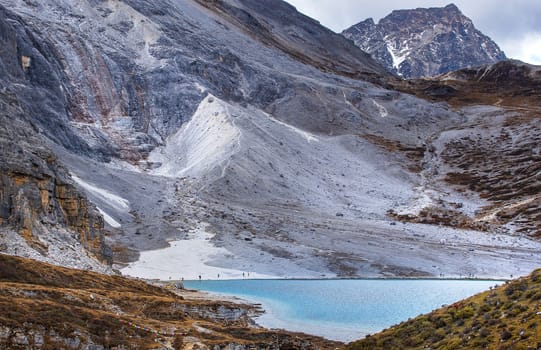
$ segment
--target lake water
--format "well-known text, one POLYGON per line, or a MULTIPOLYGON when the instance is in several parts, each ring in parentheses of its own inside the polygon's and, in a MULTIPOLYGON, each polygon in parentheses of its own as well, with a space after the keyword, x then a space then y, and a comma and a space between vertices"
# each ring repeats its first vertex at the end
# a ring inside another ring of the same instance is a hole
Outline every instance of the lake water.
POLYGON ((185 287, 227 295, 234 295, 252 302, 261 303, 266 312, 256 319, 257 323, 268 328, 278 328, 318 335, 334 340, 349 341, 362 338, 367 334, 371 334, 408 319, 440 307, 444 304, 450 304, 502 283, 501 281, 459 280, 212 280, 204 281, 185 281, 185 287))

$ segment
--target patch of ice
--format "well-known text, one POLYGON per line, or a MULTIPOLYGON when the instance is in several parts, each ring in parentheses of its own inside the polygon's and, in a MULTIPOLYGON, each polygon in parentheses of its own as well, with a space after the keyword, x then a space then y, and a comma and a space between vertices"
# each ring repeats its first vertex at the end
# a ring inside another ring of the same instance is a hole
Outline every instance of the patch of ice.
POLYGON ((116 228, 120 228, 121 226, 121 224, 119 223, 113 218, 100 208, 98 206, 97 209, 103 217, 106 223, 110 225, 111 227, 116 228))
POLYGON ((130 207, 129 201, 106 190, 95 186, 88 183, 84 181, 75 175, 71 174, 73 179, 77 183, 87 191, 107 202, 112 206, 117 209, 124 211, 128 211, 130 207))
POLYGON ((182 279, 197 280, 200 275, 202 279, 240 279, 246 277, 255 278, 263 279, 276 278, 276 276, 261 274, 252 272, 214 266, 208 264, 214 257, 218 256, 222 257, 227 256, 234 258, 230 252, 224 248, 214 246, 209 240, 214 236, 206 231, 202 226, 192 232, 188 240, 171 241, 169 248, 141 252, 139 260, 122 269, 121 272, 125 275, 142 278, 166 280, 171 279, 182 279))

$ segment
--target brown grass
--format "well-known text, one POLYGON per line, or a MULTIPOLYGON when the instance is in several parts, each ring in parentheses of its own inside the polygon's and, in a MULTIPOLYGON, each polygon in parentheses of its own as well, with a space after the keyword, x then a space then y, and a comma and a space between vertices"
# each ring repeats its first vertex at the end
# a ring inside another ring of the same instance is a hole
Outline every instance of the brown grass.
POLYGON ((496 289, 485 292, 430 313, 392 327, 384 331, 348 345, 347 350, 408 349, 486 349, 503 350, 538 349, 541 345, 541 317, 538 313, 541 309, 541 270, 536 270, 528 277, 522 278, 505 284, 496 289))
POLYGON ((248 310, 243 317, 231 319, 221 314, 225 310, 236 311, 240 309, 249 310, 251 306, 242 306, 224 301, 185 298, 170 290, 141 281, 117 276, 109 276, 87 271, 70 269, 21 258, 0 254, 0 326, 9 328, 12 334, 7 338, 0 337, 0 348, 19 348, 12 337, 16 333, 25 334, 31 344, 34 340, 33 333, 42 335, 44 343, 41 349, 53 349, 66 348, 70 339, 76 339, 82 344, 97 343, 107 348, 122 346, 135 349, 168 348, 184 348, 187 336, 197 337, 199 342, 211 347, 215 345, 223 347, 228 344, 243 344, 257 348, 268 348, 279 343, 293 349, 334 348, 339 344, 315 337, 285 332, 272 332, 249 326, 248 310), (211 332, 199 333, 199 327, 207 329, 211 332))

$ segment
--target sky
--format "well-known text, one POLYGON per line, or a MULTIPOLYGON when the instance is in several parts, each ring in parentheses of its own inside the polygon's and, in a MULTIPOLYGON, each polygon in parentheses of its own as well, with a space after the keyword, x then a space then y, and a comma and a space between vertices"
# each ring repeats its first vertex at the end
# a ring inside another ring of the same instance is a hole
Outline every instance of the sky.
POLYGON ((505 53, 507 57, 521 60, 528 63, 541 65, 541 0, 449 0, 445 1, 435 0, 286 0, 301 12, 316 19, 325 26, 337 32, 370 17, 377 21, 396 9, 406 9, 422 7, 442 7, 450 3, 457 5, 462 12, 473 21, 476 28, 493 39, 505 53))

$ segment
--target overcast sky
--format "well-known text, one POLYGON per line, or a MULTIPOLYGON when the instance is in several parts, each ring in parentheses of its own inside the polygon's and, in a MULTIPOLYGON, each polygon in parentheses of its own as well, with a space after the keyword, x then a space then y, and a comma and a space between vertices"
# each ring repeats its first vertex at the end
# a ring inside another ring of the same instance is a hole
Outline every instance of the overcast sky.
POLYGON ((515 58, 529 63, 541 65, 541 0, 461 0, 449 1, 427 0, 285 0, 293 5, 300 11, 318 20, 324 25, 336 32, 340 32, 344 29, 369 17, 377 21, 391 12, 395 9, 404 9, 422 7, 442 7, 452 2, 459 7, 466 16, 472 19, 476 28, 493 39, 510 58, 515 58))

